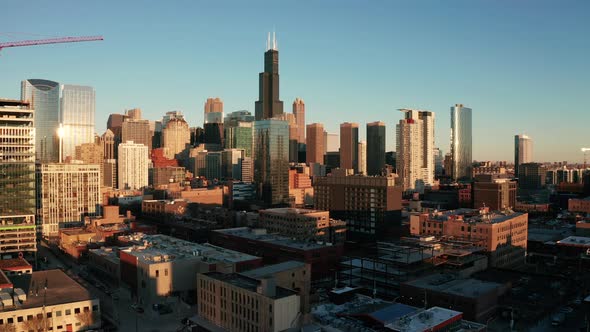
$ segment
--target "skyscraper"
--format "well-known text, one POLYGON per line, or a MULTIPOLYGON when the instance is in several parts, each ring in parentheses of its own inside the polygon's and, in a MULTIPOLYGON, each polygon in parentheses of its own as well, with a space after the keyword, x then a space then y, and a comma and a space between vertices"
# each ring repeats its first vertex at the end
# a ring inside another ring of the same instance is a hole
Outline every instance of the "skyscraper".
POLYGON ((100 174, 100 165, 50 163, 48 164, 38 164, 37 172, 38 186, 39 188, 37 202, 39 214, 39 222, 42 226, 42 234, 44 238, 53 238, 58 236, 59 229, 72 224, 80 224, 85 216, 91 216, 97 214, 97 206, 101 203, 100 190, 101 185, 100 174))
POLYGON ((231 149, 243 149, 246 157, 252 157, 253 130, 253 122, 238 121, 235 126, 225 127, 225 136, 226 148, 231 149))
POLYGON ((223 102, 220 98, 216 97, 217 98, 208 98, 204 106, 204 110, 205 114, 210 113, 223 113, 223 102))
POLYGON ((358 132, 359 126, 357 123, 349 123, 347 122, 340 125, 340 168, 353 169, 354 172, 358 172, 358 146, 359 136, 358 132))
POLYGON ((531 138, 526 135, 515 135, 515 156, 514 162, 515 166, 514 168, 515 176, 518 177, 519 175, 519 165, 526 163, 531 163, 533 160, 533 143, 531 138))
POLYGON ((298 162, 298 126, 294 114, 290 113, 283 113, 283 114, 276 116, 275 119, 286 121, 289 125, 289 162, 298 162))
POLYGON ((167 122, 166 126, 164 127, 162 136, 163 138, 163 146, 166 150, 166 157, 170 159, 175 159, 176 155, 182 152, 186 149, 186 145, 190 143, 190 130, 187 122, 183 119, 175 118, 167 122))
POLYGON ((273 34, 272 48, 271 45, 270 34, 269 32, 267 43, 267 49, 264 56, 264 72, 259 74, 259 99, 255 104, 255 114, 256 120, 264 120, 273 118, 282 114, 283 112, 283 103, 279 98, 279 67, 278 48, 275 35, 273 34))
POLYGON ((408 109, 400 109, 404 114, 404 118, 400 120, 396 127, 397 136, 396 143, 396 163, 397 173, 400 179, 404 192, 408 190, 422 192, 425 186, 434 184, 434 112, 408 109))
POLYGON ((279 205, 288 203, 289 197, 289 181, 288 177, 289 165, 288 160, 289 154, 288 150, 289 144, 289 127, 287 122, 278 120, 271 119, 271 120, 254 121, 254 154, 255 170, 254 174, 258 189, 258 196, 269 205, 279 205))
POLYGON ((75 147, 84 143, 91 143, 94 141, 95 125, 95 92, 93 88, 88 86, 70 85, 65 84, 60 86, 60 93, 61 97, 60 108, 60 120, 64 128, 63 149, 63 157, 74 157, 75 153, 75 147))
POLYGON ((299 144, 306 144, 306 136, 305 113, 305 105, 304 100, 300 98, 296 98, 293 104, 293 113, 295 117, 298 128, 298 135, 297 139, 299 144))
POLYGON ((59 83, 52 81, 40 79, 30 79, 21 82, 21 99, 30 103, 32 108, 35 109, 35 136, 36 158, 42 162, 58 161, 58 140, 57 131, 60 121, 60 90, 59 83))
POLYGON ((133 118, 127 118, 122 124, 122 142, 132 141, 137 144, 142 144, 148 147, 148 153, 151 153, 152 143, 152 132, 150 129, 150 120, 145 120, 133 118))
POLYGON ((307 163, 315 163, 324 164, 325 146, 324 128, 322 124, 318 123, 315 123, 307 125, 307 142, 306 159, 307 163))
POLYGON ((119 189, 139 189, 148 185, 148 170, 149 164, 148 147, 142 144, 137 144, 131 141, 129 142, 121 143, 118 147, 119 152, 118 167, 118 177, 119 189))
POLYGON ((103 135, 101 137, 101 141, 103 148, 104 159, 115 159, 115 136, 113 132, 109 129, 107 129, 103 135))
POLYGON ((2 238, 0 245, 0 252, 1 256, 23 252, 36 251, 36 228, 35 217, 36 213, 35 148, 35 138, 34 111, 27 102, 0 99, 0 231, 2 238))
POLYGON ((362 175, 367 175, 367 142, 363 140, 358 143, 358 173, 362 175))
POLYGON ((466 179, 471 178, 472 174, 472 110, 463 106, 462 104, 457 104, 451 108, 451 157, 452 165, 451 172, 452 178, 456 180, 461 179, 466 179))
POLYGON ((366 155, 367 163, 367 175, 373 176, 377 175, 381 175, 382 170, 385 165, 385 153, 386 133, 385 124, 382 122, 373 122, 367 124, 367 145, 366 143, 367 151, 366 155))

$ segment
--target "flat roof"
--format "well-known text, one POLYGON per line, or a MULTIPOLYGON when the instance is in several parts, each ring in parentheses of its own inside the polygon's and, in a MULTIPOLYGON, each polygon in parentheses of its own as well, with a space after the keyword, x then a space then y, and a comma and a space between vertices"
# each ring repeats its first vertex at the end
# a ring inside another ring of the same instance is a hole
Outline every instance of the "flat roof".
POLYGON ((267 212, 265 213, 280 214, 298 214, 302 215, 316 213, 329 213, 329 211, 311 209, 297 208, 273 208, 271 209, 267 209, 259 211, 262 213, 267 212))
POLYGON ((510 210, 504 211, 491 211, 487 213, 480 214, 478 209, 459 208, 461 209, 442 211, 427 214, 430 221, 447 221, 453 216, 462 216, 465 223, 500 223, 522 215, 525 213, 515 212, 510 210))
POLYGON ((259 259, 259 257, 208 244, 199 244, 160 234, 154 235, 139 233, 118 237, 126 240, 137 245, 120 250, 136 257, 141 261, 148 264, 179 260, 204 260, 204 258, 212 261, 236 263, 241 262, 259 259))
POLYGON ((219 233, 243 238, 255 241, 259 241, 300 250, 310 250, 319 249, 332 246, 331 244, 327 244, 314 242, 306 242, 294 240, 287 237, 280 236, 275 234, 268 234, 265 229, 251 229, 247 227, 215 230, 212 231, 219 233))
POLYGON ((462 319, 462 312, 461 312, 439 307, 433 307, 410 316, 405 316, 391 323, 386 325, 387 328, 401 332, 429 331, 439 325, 447 322, 458 321, 462 319))
POLYGON ((293 269, 305 267, 305 263, 297 261, 291 261, 287 261, 282 263, 271 265, 265 266, 255 269, 243 272, 240 274, 253 278, 259 278, 275 274, 279 272, 288 271, 293 269))
MULTIPOLYGON (((208 272, 203 275, 213 279, 225 282, 237 287, 256 293, 260 282, 259 280, 235 273, 208 272)), ((275 296, 269 298, 278 299, 298 294, 296 292, 279 286, 275 286, 276 288, 275 296)), ((263 295, 267 297, 267 295, 263 295)))
POLYGON ((562 245, 573 246, 582 247, 586 247, 590 248, 590 237, 570 236, 558 241, 557 240, 557 244, 562 245))
POLYGON ((0 260, 0 270, 11 271, 29 268, 32 268, 31 264, 27 262, 24 258, 20 257, 18 258, 10 259, 6 259, 0 260))
POLYGON ((90 300, 95 299, 90 293, 61 270, 36 271, 31 274, 25 274, 11 277, 15 288, 21 288, 27 296, 26 300, 19 309, 25 309, 62 304, 90 300))
POLYGON ((404 283, 411 286, 438 292, 456 295, 469 298, 477 298, 482 295, 487 293, 494 292, 502 285, 498 283, 469 278, 467 279, 456 279, 457 277, 451 274, 434 274, 425 277, 406 282, 404 283))

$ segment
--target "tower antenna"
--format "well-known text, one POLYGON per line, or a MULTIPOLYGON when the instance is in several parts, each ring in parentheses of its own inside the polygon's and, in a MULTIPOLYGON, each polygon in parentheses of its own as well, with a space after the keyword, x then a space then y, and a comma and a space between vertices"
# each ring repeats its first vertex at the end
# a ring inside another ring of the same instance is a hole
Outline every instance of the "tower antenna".
POLYGON ((267 40, 266 51, 270 50, 270 32, 268 32, 267 40))

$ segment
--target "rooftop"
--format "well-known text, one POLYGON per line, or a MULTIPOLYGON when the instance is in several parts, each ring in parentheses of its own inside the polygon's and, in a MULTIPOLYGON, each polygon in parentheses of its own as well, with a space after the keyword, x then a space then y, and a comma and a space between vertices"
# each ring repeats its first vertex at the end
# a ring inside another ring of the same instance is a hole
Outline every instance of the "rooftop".
POLYGON ((582 247, 586 247, 590 248, 590 237, 570 236, 556 242, 558 243, 556 244, 561 245, 573 246, 582 247))
POLYGON ((119 237, 120 241, 121 240, 136 244, 130 247, 121 250, 136 257, 141 261, 148 264, 170 261, 186 260, 191 259, 235 263, 259 259, 258 257, 208 244, 199 244, 160 234, 156 235, 149 235, 141 233, 137 233, 119 237))
POLYGON ((32 266, 23 258, 17 258, 13 259, 6 259, 0 260, 0 270, 7 271, 22 270, 20 269, 32 268, 32 266))
POLYGON ((316 213, 328 213, 328 211, 310 209, 296 208, 274 208, 270 209, 263 210, 259 211, 262 213, 283 214, 298 214, 302 215, 316 213))
MULTIPOLYGON (((259 280, 235 273, 229 273, 229 274, 218 272, 211 272, 203 274, 210 278, 228 283, 236 287, 244 289, 256 293, 260 282, 259 280)), ((276 286, 275 296, 270 297, 276 299, 297 295, 297 292, 282 287, 276 286)))
POLYGON ((251 229, 247 227, 239 227, 237 228, 214 230, 214 232, 242 238, 269 243, 279 246, 285 246, 293 249, 306 250, 313 250, 332 246, 330 244, 326 244, 314 242, 306 242, 293 240, 287 237, 280 236, 275 234, 267 234, 266 229, 251 229))
POLYGON ((280 272, 292 270, 293 269, 305 267, 305 263, 297 261, 287 261, 282 263, 271 265, 266 266, 244 272, 240 273, 243 275, 252 278, 259 278, 272 275, 280 272))
POLYGON ((28 274, 17 276, 11 278, 15 288, 21 288, 27 296, 26 300, 22 305, 22 309, 36 308, 44 305, 49 306, 88 300, 94 299, 90 293, 84 288, 68 276, 61 270, 57 270, 38 271, 28 274))
POLYGON ((476 298, 487 293, 494 292, 503 285, 493 282, 489 282, 471 278, 467 279, 456 279, 456 276, 449 274, 434 274, 404 283, 411 286, 454 295, 470 298, 476 298))
POLYGON ((428 215, 430 220, 439 221, 446 221, 454 219, 457 220, 462 220, 467 223, 500 223, 514 218, 523 215, 523 213, 519 213, 508 209, 504 211, 492 211, 488 212, 481 210, 475 209, 459 208, 461 209, 433 212, 428 215))
POLYGON ((387 325, 386 327, 392 330, 402 332, 431 331, 436 327, 442 327, 441 324, 449 323, 461 320, 462 318, 462 312, 452 310, 439 307, 433 307, 410 316, 403 317, 387 325))

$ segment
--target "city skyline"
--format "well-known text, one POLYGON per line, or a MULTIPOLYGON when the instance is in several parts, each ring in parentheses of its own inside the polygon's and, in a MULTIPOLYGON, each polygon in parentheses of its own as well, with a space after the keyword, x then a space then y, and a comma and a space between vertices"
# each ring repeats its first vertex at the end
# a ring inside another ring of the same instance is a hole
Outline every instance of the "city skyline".
MULTIPOLYGON (((306 100, 306 123, 322 122, 328 132, 336 132, 341 121, 360 123, 360 140, 365 137, 364 127, 367 122, 382 121, 386 123, 388 151, 395 149, 394 126, 400 118, 395 109, 407 107, 429 110, 439 114, 436 125, 436 146, 449 153, 449 128, 448 105, 460 103, 473 107, 473 157, 477 160, 511 160, 513 153, 512 137, 521 131, 536 138, 535 161, 582 161, 581 147, 587 146, 583 124, 589 115, 583 109, 583 87, 588 86, 587 67, 588 47, 578 43, 587 29, 583 14, 588 4, 574 1, 569 9, 545 2, 513 4, 509 7, 475 4, 459 1, 454 9, 376 2, 367 7, 348 2, 334 12, 334 18, 326 18, 326 22, 300 25, 297 20, 285 16, 299 7, 295 4, 264 8, 259 5, 242 7, 237 4, 223 16, 190 21, 193 26, 182 23, 138 29, 127 24, 136 20, 118 20, 119 15, 129 15, 135 7, 127 4, 113 14, 114 26, 97 25, 108 13, 101 5, 72 6, 72 11, 81 15, 73 20, 48 20, 41 15, 56 10, 52 18, 66 14, 49 7, 28 8, 31 18, 46 24, 45 31, 26 31, 48 35, 103 34, 106 41, 82 45, 4 50, 0 67, 3 77, 0 88, 4 96, 19 98, 19 81, 34 78, 91 86, 96 90, 96 133, 103 134, 108 115, 135 107, 143 108, 145 119, 155 120, 169 110, 184 111, 190 126, 203 124, 202 105, 208 97, 218 96, 224 100, 226 112, 242 109, 254 112, 258 84, 256 75, 262 67, 260 52, 264 51, 266 33, 273 28, 267 21, 250 25, 239 31, 232 27, 253 15, 275 15, 275 28, 281 54, 282 100, 290 104, 297 96, 306 100), (485 9, 491 16, 465 15, 463 25, 473 24, 474 29, 462 29, 446 22, 448 14, 472 14, 485 9), (358 13, 358 23, 367 26, 360 32, 339 22, 349 18, 358 13), (416 29, 399 29, 418 15, 430 22, 416 29), (561 117, 578 119, 565 126, 555 126, 556 117, 550 116, 557 109, 561 117), (567 22, 546 20, 557 11, 568 17, 567 22), (186 46, 187 40, 217 51, 209 52, 186 46), (227 61, 227 66, 213 77, 207 67, 219 69, 217 65, 227 61), (145 73, 150 61, 162 61, 162 66, 145 73), (214 19, 220 20, 218 29, 203 29, 214 19), (396 51, 401 47, 411 47, 408 56, 396 51), (400 16, 401 21, 392 24, 391 15, 400 16), (559 62, 546 62, 552 58, 560 58, 559 62), (434 30, 432 25, 438 23, 441 30, 434 30), (339 121, 333 121, 335 112, 339 114, 339 121), (573 144, 562 145, 563 139, 573 144)), ((308 4, 310 21, 330 11, 330 6, 308 4)), ((148 8, 135 15, 136 19, 154 19, 161 8, 148 8)), ((3 33, 1 41, 39 38, 3 33)), ((21 4, 8 4, 7 12, 21 11, 21 4)), ((208 8, 198 4, 190 4, 195 10, 215 10, 218 5, 208 8)), ((162 15, 191 15, 167 9, 162 15)))

